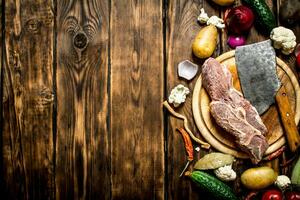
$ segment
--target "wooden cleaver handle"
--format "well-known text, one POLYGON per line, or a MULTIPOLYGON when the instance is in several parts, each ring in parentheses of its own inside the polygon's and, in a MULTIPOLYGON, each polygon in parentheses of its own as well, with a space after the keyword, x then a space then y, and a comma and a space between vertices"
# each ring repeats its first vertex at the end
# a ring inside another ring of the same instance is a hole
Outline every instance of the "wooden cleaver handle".
POLYGON ((278 107, 281 119, 284 129, 290 150, 293 152, 295 152, 300 144, 300 138, 295 120, 295 116, 294 112, 291 108, 286 91, 284 86, 281 86, 276 95, 276 100, 278 107))

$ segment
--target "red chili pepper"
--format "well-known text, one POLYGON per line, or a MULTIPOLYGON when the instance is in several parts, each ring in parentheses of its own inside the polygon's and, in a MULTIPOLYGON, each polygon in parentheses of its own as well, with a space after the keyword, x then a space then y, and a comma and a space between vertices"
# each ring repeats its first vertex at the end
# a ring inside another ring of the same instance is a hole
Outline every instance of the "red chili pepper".
POLYGON ((177 130, 180 132, 183 138, 185 147, 188 157, 188 161, 192 161, 194 159, 193 150, 193 145, 189 135, 185 130, 184 128, 178 128, 177 130))
POLYGON ((278 157, 279 156, 285 151, 286 147, 287 146, 283 146, 276 151, 272 153, 266 157, 265 156, 264 160, 268 160, 269 161, 278 157))
POLYGON ((193 151, 193 145, 189 135, 184 128, 177 128, 177 129, 181 134, 183 138, 185 147, 188 157, 188 161, 185 166, 179 177, 181 177, 188 167, 191 162, 192 162, 194 158, 193 151))

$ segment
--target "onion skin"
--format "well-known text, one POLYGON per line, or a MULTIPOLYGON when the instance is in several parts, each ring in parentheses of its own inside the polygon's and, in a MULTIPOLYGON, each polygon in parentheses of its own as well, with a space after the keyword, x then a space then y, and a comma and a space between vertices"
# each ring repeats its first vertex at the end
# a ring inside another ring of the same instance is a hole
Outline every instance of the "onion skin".
POLYGON ((295 55, 297 58, 298 54, 300 54, 300 43, 296 46, 295 51, 295 55))
POLYGON ((249 31, 251 28, 253 24, 254 20, 254 15, 251 9, 245 6, 241 5, 233 8, 225 13, 225 19, 224 19, 226 26, 229 31, 230 32, 236 34, 241 34, 249 31))
POLYGON ((299 70, 300 68, 300 44, 298 44, 295 49, 296 63, 296 64, 299 70))
POLYGON ((240 36, 230 35, 228 38, 227 44, 232 48, 236 48, 236 47, 244 45, 246 42, 246 38, 244 36, 240 36))

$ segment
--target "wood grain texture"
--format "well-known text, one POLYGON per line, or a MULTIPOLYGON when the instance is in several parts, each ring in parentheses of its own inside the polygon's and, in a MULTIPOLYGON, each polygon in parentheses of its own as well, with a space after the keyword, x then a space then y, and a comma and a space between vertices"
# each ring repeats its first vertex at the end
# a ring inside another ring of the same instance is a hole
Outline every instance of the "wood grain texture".
POLYGON ((2 103, 3 110, 2 115, 2 146, 3 168, 5 199, 52 199, 54 196, 54 173, 53 150, 53 129, 52 124, 53 102, 53 82, 52 78, 53 66, 53 23, 54 19, 53 10, 53 2, 50 0, 9 0, 5 2, 5 50, 4 73, 2 103))
MULTIPOLYGON (((201 28, 197 21, 197 18, 200 13, 200 9, 203 7, 209 16, 215 15, 219 16, 219 9, 217 5, 207 0, 204 1, 200 0, 196 1, 190 0, 177 0, 175 1, 168 1, 167 13, 166 40, 167 75, 166 81, 167 93, 167 98, 173 88, 180 83, 189 88, 191 92, 188 96, 184 105, 177 109, 178 112, 186 116, 189 120, 189 127, 197 137, 201 137, 198 130, 194 124, 192 112, 192 91, 195 85, 196 77, 191 82, 187 82, 177 76, 177 66, 179 62, 187 59, 199 65, 199 76, 202 64, 205 61, 195 57, 192 53, 191 45, 195 37, 201 28)), ((168 189, 167 193, 169 199, 194 199, 201 198, 201 194, 199 194, 198 189, 194 187, 188 179, 178 177, 184 167, 187 160, 182 139, 175 129, 183 126, 182 121, 169 116, 167 144, 168 155, 168 189)), ((214 57, 220 54, 220 40, 213 55, 214 57)), ((200 153, 195 152, 195 160, 196 160, 208 151, 203 151, 200 153)), ((195 144, 194 147, 200 146, 195 144)))
MULTIPOLYGON (((161 104, 169 95, 173 87, 181 82, 192 90, 185 104, 175 110, 189 118, 189 127, 197 137, 201 137, 193 120, 191 99, 196 79, 187 82, 177 77, 177 65, 180 61, 188 59, 199 65, 200 71, 203 61, 192 55, 191 46, 193 39, 201 28, 196 19, 202 6, 209 16, 215 15, 223 17, 226 7, 221 7, 208 0, 50 0, 2 0, 0 16, 5 18, 5 34, 2 39, 4 56, 1 68, 2 75, 1 118, 0 126, 2 134, 0 139, 1 151, 0 165, 1 199, 206 199, 206 195, 187 179, 178 177, 187 160, 182 139, 176 128, 182 127, 182 121, 171 117, 164 118, 161 104)), ((213 58, 229 50, 226 31, 219 31, 219 41, 213 58)), ((247 38, 247 43, 253 43, 269 38, 260 34, 256 28, 252 28, 247 38)), ((282 56, 279 51, 275 52, 296 72, 295 56, 282 56)), ((276 15, 283 0, 266 0, 276 15)), ((239 174, 249 166, 247 162, 239 160, 234 167, 239 174)), ((234 182, 234 189, 242 194, 246 193, 238 180, 234 182)), ((300 43, 300 25, 291 27, 300 43)), ((194 152, 196 160, 208 152, 201 149, 201 152, 194 152)), ((289 173, 291 169, 285 168, 280 173, 289 173)), ((240 5, 242 0, 236 0, 236 5, 240 5)), ((277 160, 274 166, 281 164, 277 160)), ((286 159, 290 158, 287 151, 286 159)))
POLYGON ((125 1, 111 0, 111 7, 111 106, 111 126, 112 186, 112 199, 164 199, 164 145, 163 112, 162 108, 164 83, 163 52, 163 43, 162 4, 162 0, 129 0, 125 1))
POLYGON ((57 90, 57 132, 56 155, 56 199, 94 199, 98 198, 105 199, 110 199, 110 166, 108 122, 108 52, 109 30, 109 2, 97 0, 62 0, 57 2, 57 72, 56 76, 57 90))
POLYGON ((292 152, 296 151, 300 144, 300 139, 296 124, 294 118, 295 118, 295 114, 293 110, 291 109, 291 105, 287 96, 287 92, 284 86, 282 86, 278 91, 276 96, 276 100, 278 107, 282 124, 284 128, 289 147, 292 152))

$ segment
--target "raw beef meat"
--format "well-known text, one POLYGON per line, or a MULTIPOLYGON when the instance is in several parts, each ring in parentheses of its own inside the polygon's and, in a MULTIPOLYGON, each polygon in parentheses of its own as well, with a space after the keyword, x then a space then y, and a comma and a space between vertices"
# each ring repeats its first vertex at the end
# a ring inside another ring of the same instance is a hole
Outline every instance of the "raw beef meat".
POLYGON ((206 90, 211 98, 210 111, 217 124, 229 133, 234 136, 236 144, 240 147, 241 150, 248 154, 252 162, 256 164, 261 160, 268 147, 268 144, 264 136, 267 132, 267 130, 255 108, 250 103, 248 100, 244 99, 241 93, 233 88, 231 74, 227 67, 222 65, 216 60, 211 57, 204 62, 202 70, 202 74, 203 86, 206 90))

